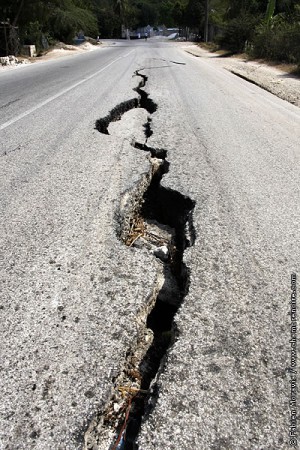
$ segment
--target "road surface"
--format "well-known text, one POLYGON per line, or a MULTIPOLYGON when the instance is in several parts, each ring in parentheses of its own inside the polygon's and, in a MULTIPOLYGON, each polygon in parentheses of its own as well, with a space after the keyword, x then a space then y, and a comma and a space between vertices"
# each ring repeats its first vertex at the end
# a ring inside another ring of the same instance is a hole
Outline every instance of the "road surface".
POLYGON ((231 74, 210 61, 195 58, 173 43, 152 40, 112 43, 91 53, 40 63, 0 74, 1 191, 0 264, 1 281, 0 426, 0 449, 72 450, 93 449, 187 450, 192 449, 283 449, 295 445, 294 418, 296 385, 295 332, 294 295, 300 259, 299 231, 300 215, 300 112, 298 108, 231 74))

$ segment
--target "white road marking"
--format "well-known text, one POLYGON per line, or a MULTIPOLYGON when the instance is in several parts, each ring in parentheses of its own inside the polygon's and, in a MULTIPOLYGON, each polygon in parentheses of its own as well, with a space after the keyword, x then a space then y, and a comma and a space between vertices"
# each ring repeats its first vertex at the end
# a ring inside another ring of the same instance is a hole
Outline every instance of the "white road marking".
POLYGON ((131 50, 130 52, 114 60, 108 64, 98 71, 84 79, 76 83, 51 97, 35 106, 17 116, 1 125, 0 126, 0 131, 6 128, 39 109, 56 99, 60 97, 73 89, 95 77, 116 62, 130 55, 135 50, 131 50))

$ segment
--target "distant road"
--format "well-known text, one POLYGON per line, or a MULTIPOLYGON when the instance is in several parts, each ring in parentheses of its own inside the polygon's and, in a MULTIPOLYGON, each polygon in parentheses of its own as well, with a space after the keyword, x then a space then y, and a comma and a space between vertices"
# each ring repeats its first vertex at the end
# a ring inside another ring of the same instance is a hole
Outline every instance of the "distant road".
POLYGON ((149 387, 147 380, 152 377, 151 413, 139 429, 139 417, 129 416, 141 450, 240 449, 282 449, 290 446, 291 346, 291 275, 300 275, 300 174, 300 110, 221 68, 212 60, 204 60, 185 53, 179 43, 150 39, 146 41, 110 41, 100 50, 39 63, 0 73, 0 372, 0 450, 47 450, 112 449, 116 445, 132 395, 140 388, 140 371, 145 392, 149 387), (156 346, 144 357, 151 343, 149 327, 156 333, 156 346), (163 357, 157 374, 155 355, 162 347, 163 357), (154 173, 161 174, 161 182, 149 184, 154 173), (131 246, 126 246, 119 238, 125 235, 131 246), (149 315, 156 301, 158 314, 149 315), (116 431, 112 427, 122 417, 116 431), (144 199, 144 209, 137 208, 144 199))

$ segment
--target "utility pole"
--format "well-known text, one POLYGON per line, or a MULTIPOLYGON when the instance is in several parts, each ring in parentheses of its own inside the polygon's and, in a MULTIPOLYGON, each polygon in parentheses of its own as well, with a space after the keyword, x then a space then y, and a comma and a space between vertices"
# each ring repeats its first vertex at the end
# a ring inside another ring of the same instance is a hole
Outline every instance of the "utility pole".
POLYGON ((204 34, 204 41, 207 42, 208 42, 208 27, 209 9, 209 0, 205 0, 205 17, 204 34))

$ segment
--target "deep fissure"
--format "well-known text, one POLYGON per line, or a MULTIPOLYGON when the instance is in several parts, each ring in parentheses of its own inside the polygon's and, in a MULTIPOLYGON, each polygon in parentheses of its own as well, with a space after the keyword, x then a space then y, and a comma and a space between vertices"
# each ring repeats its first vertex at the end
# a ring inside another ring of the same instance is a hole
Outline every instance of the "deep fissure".
MULTIPOLYGON (((135 142, 134 145, 135 148, 150 153, 152 158, 156 158, 160 159, 165 160, 165 159, 167 155, 167 150, 158 148, 155 148, 147 146, 147 144, 143 144, 138 142, 135 142)), ((167 160, 166 162, 166 166, 168 164, 167 160)))
MULTIPOLYGON (((142 78, 142 79, 137 87, 133 89, 140 96, 137 98, 133 98, 129 100, 122 102, 114 107, 106 116, 97 120, 95 124, 95 128, 102 134, 109 134, 108 129, 110 123, 120 120, 125 113, 133 109, 138 108, 142 108, 146 110, 149 114, 153 114, 157 109, 157 104, 150 98, 148 93, 145 92, 143 88, 148 80, 148 76, 138 73, 141 71, 137 70, 134 74, 134 76, 138 76, 142 78)), ((150 137, 152 133, 150 125, 151 119, 145 125, 145 132, 146 136, 150 137)))
POLYGON ((110 111, 108 115, 103 118, 97 120, 95 124, 95 127, 100 133, 105 134, 109 134, 108 129, 109 124, 112 122, 120 120, 124 114, 130 110, 138 107, 139 106, 139 102, 137 98, 134 98, 127 101, 121 103, 116 106, 110 111))
POLYGON ((165 164, 161 164, 161 169, 155 173, 148 188, 143 196, 143 201, 139 213, 147 225, 155 223, 157 227, 166 226, 173 230, 172 237, 169 243, 169 254, 167 258, 162 260, 164 267, 165 282, 156 299, 154 307, 148 315, 146 325, 153 333, 153 341, 139 366, 139 372, 141 376, 140 386, 142 391, 142 395, 136 394, 132 400, 129 414, 126 419, 126 429, 122 431, 122 435, 118 434, 118 446, 112 446, 111 450, 117 449, 124 450, 134 450, 138 449, 137 439, 143 418, 149 414, 153 408, 158 394, 155 378, 162 369, 167 352, 176 339, 177 331, 174 322, 174 317, 182 303, 188 291, 189 285, 189 272, 183 260, 184 249, 194 244, 195 235, 192 220, 192 214, 195 204, 191 199, 174 190, 161 186, 162 177, 168 170, 169 164, 165 159, 165 164), (146 397, 144 391, 148 392, 146 397))
MULTIPOLYGON (((125 386, 115 386, 119 391, 123 389, 124 399, 122 407, 114 413, 114 402, 117 396, 114 394, 104 415, 104 425, 115 429, 115 437, 109 450, 138 450, 137 440, 142 422, 153 409, 159 394, 156 379, 163 369, 168 350, 174 343, 178 334, 174 320, 175 315, 183 302, 189 288, 189 270, 183 260, 184 250, 193 244, 195 239, 192 217, 195 202, 179 192, 161 185, 162 178, 169 170, 169 163, 166 158, 168 150, 149 147, 146 142, 152 134, 151 124, 152 120, 149 116, 147 122, 144 126, 146 143, 133 142, 132 144, 136 149, 144 151, 151 155, 150 159, 152 166, 150 173, 151 179, 147 189, 139 200, 139 205, 130 219, 133 236, 122 238, 127 245, 139 247, 145 246, 151 250, 163 266, 164 283, 153 302, 153 307, 147 315, 144 334, 148 330, 152 330, 153 340, 136 364, 138 349, 132 350, 127 353, 123 374, 120 378, 125 386), (134 235, 136 229, 140 230, 138 234, 134 235)), ((96 121, 96 128, 102 133, 107 134, 110 121, 119 120, 125 112, 136 107, 144 108, 151 116, 157 109, 157 105, 144 90, 148 77, 137 70, 134 74, 143 78, 135 90, 139 95, 137 102, 129 101, 117 106, 105 117, 96 121)))

